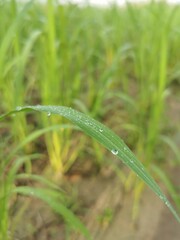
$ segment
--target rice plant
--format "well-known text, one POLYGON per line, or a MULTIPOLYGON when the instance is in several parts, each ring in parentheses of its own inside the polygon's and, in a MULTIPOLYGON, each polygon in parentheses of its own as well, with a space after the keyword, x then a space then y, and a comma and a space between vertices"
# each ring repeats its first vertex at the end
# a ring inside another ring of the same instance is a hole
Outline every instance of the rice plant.
MULTIPOLYGON (((43 3, 32 0, 24 3, 14 0, 2 1, 0 3, 0 19, 1 23, 0 34, 0 94, 1 106, 0 113, 7 112, 18 106, 42 104, 70 106, 106 124, 113 130, 122 136, 138 158, 152 175, 156 174, 165 184, 172 194, 176 195, 174 189, 165 176, 158 170, 166 160, 166 155, 162 154, 160 162, 159 154, 165 143, 173 150, 175 158, 171 160, 172 164, 179 164, 179 151, 173 140, 167 137, 165 131, 167 118, 165 114, 167 100, 166 96, 171 95, 171 87, 177 89, 180 77, 179 65, 180 9, 179 5, 171 6, 164 2, 157 3, 153 1, 144 5, 133 5, 129 3, 123 7, 113 5, 107 8, 99 8, 88 5, 81 7, 75 4, 62 4, 57 1, 49 0, 43 3)), ((72 167, 83 152, 93 156, 98 167, 102 166, 106 160, 104 152, 95 139, 88 142, 84 135, 77 133, 76 128, 68 123, 64 117, 57 118, 49 113, 33 116, 23 113, 7 120, 6 125, 2 124, 0 129, 7 129, 7 144, 12 151, 9 158, 2 156, 1 166, 8 166, 15 154, 20 151, 19 159, 24 159, 25 172, 31 174, 33 151, 38 149, 32 141, 43 134, 42 142, 47 161, 44 167, 42 175, 58 182, 72 167), (31 133, 37 127, 36 131, 31 133)), ((145 184, 130 171, 128 177, 123 179, 127 191, 134 190, 134 198, 133 215, 137 217, 139 202, 145 184)), ((1 196, 11 191, 15 177, 13 177, 9 184, 2 188, 1 196)), ((1 227, 3 233, 7 232, 6 219, 1 227)), ((8 205, 9 198, 5 199, 4 210, 8 205)), ((179 201, 174 197, 175 202, 179 206, 179 201)), ((21 192, 28 193, 23 188, 21 192)), ((8 218, 5 212, 4 219, 8 218)))
MULTIPOLYGON (((126 165, 140 177, 157 195, 166 205, 172 213, 179 223, 180 222, 180 218, 177 213, 174 209, 169 201, 163 193, 158 185, 145 169, 143 165, 135 156, 121 138, 120 138, 104 125, 90 117, 71 108, 66 107, 62 106, 43 106, 39 105, 37 106, 33 106, 19 107, 15 110, 0 116, 0 120, 7 116, 16 113, 23 111, 30 111, 34 110, 37 111, 44 112, 48 115, 53 114, 57 114, 66 118, 71 121, 83 130, 86 134, 95 139, 111 152, 114 156, 115 155, 120 158, 125 165, 126 165)), ((41 196, 38 194, 38 190, 36 195, 41 196)))
POLYGON ((27 164, 25 163, 33 162, 42 157, 40 153, 27 154, 21 157, 19 152, 29 143, 48 131, 52 131, 56 129, 66 128, 71 126, 53 126, 49 128, 36 131, 31 134, 27 137, 18 145, 14 147, 11 151, 7 148, 9 139, 6 139, 4 135, 2 138, 0 147, 1 151, 0 172, 0 239, 7 240, 15 238, 16 234, 15 234, 18 222, 18 218, 22 218, 23 212, 31 206, 28 201, 24 201, 23 204, 18 212, 15 211, 16 205, 16 201, 18 201, 18 195, 27 196, 30 198, 35 198, 39 199, 47 204, 53 211, 61 216, 66 224, 69 228, 79 232, 84 235, 87 239, 91 239, 90 234, 86 228, 80 220, 74 214, 69 208, 67 204, 68 200, 68 197, 65 191, 51 181, 39 175, 33 174, 26 169, 24 173, 22 169, 27 164), (31 186, 23 183, 24 181, 31 181, 31 186), (32 185, 33 181, 34 185, 32 185))

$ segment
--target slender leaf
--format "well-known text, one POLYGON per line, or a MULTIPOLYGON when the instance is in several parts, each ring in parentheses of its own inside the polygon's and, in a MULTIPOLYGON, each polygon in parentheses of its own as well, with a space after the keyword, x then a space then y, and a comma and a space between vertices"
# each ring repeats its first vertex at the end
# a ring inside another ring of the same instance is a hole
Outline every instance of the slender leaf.
POLYGON ((72 212, 72 211, 67 208, 64 204, 60 202, 59 195, 61 193, 51 190, 47 189, 30 187, 26 186, 21 186, 23 187, 16 187, 14 190, 14 192, 30 196, 33 196, 38 198, 42 200, 48 204, 54 211, 63 216, 63 217, 71 226, 73 228, 80 231, 82 233, 86 236, 86 238, 90 240, 90 235, 88 231, 84 225, 81 222, 72 212))
POLYGON ((17 107, 17 109, 1 116, 0 119, 11 114, 23 111, 29 111, 33 110, 42 112, 46 112, 49 117, 52 114, 56 114, 64 117, 68 119, 78 126, 88 135, 94 138, 106 148, 113 154, 120 158, 124 164, 125 164, 141 178, 158 196, 166 205, 170 210, 179 223, 180 222, 180 218, 175 210, 167 198, 163 193, 158 185, 154 180, 149 174, 142 164, 136 157, 124 142, 124 141, 108 128, 104 125, 90 117, 86 115, 71 108, 62 106, 46 106, 36 105, 38 106, 33 106, 17 107))

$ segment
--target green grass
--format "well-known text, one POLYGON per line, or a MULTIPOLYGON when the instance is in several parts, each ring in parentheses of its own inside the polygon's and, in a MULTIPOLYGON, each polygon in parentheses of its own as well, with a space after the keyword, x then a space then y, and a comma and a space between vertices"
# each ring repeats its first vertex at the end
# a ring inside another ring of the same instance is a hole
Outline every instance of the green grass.
MULTIPOLYGON (((123 162, 126 165, 140 177, 158 196, 166 205, 172 213, 179 223, 180 222, 180 218, 170 203, 157 184, 149 174, 146 170, 142 164, 135 156, 121 138, 120 138, 104 125, 90 117, 71 108, 59 106, 41 106, 36 106, 18 107, 17 110, 8 113, 4 115, 0 116, 0 120, 7 116, 24 111, 31 111, 33 110, 42 112, 46 112, 47 116, 46 117, 50 116, 52 114, 57 114, 61 116, 65 117, 81 128, 85 133, 95 139, 110 151, 114 155, 120 158, 123 162)), ((22 164, 28 159, 34 156, 27 156, 18 160, 17 161, 8 173, 7 178, 5 175, 5 169, 9 161, 5 162, 6 165, 1 166, 1 174, 2 178, 1 181, 4 181, 3 188, 1 191, 1 220, 0 224, 1 234, 3 239, 8 239, 8 210, 7 210, 10 199, 12 196, 13 192, 39 198, 45 202, 56 212, 62 215, 65 220, 76 229, 78 229, 88 238, 90 238, 89 233, 80 221, 74 216, 72 212, 68 210, 64 203, 62 203, 64 198, 64 193, 62 196, 56 191, 52 190, 53 186, 50 182, 51 189, 48 190, 47 185, 45 189, 41 188, 36 188, 25 186, 13 187, 13 184, 16 178, 22 178, 27 177, 30 179, 37 180, 49 185, 48 181, 44 179, 39 176, 31 175, 27 175, 17 174, 17 171, 22 164)), ((28 138, 25 144, 30 140, 42 133, 42 131, 37 134, 33 134, 33 136, 28 138)), ((166 180, 165 176, 159 171, 159 174, 166 180)), ((173 189, 169 182, 167 182, 170 187, 170 190, 173 190, 173 189)), ((22 143, 21 146, 16 148, 16 150, 24 145, 22 143)), ((173 194, 175 194, 174 190, 173 194)))
POLYGON ((18 107, 17 110, 7 113, 7 115, 23 111, 29 111, 33 110, 42 112, 46 112, 47 115, 56 114, 64 117, 68 119, 81 128, 85 133, 99 142, 113 154, 120 158, 125 165, 126 165, 152 189, 158 196, 167 206, 173 214, 180 223, 180 218, 176 212, 173 208, 168 200, 159 187, 153 179, 146 170, 143 165, 136 157, 131 151, 121 138, 120 138, 104 125, 90 117, 71 108, 60 106, 43 106, 39 105, 37 106, 18 107))
MULTIPOLYGON (((179 164, 179 151, 173 140, 166 136, 167 130, 165 110, 167 110, 166 97, 171 94, 171 88, 180 82, 179 59, 180 51, 179 44, 180 6, 170 6, 163 2, 159 3, 152 2, 141 6, 128 5, 122 9, 114 5, 108 8, 98 8, 87 6, 81 8, 74 4, 58 5, 54 0, 47 0, 45 4, 41 4, 36 1, 29 1, 23 4, 13 0, 6 1, 2 0, 0 4, 0 20, 2 24, 0 31, 0 94, 1 106, 0 113, 7 112, 17 106, 34 105, 62 105, 75 108, 104 123, 122 136, 138 158, 148 170, 151 175, 155 174, 154 165, 163 170, 163 164, 168 163, 163 149, 166 149, 165 143, 174 151, 173 165, 179 164)), ((87 139, 75 131, 74 126, 68 124, 65 118, 52 116, 38 115, 34 116, 22 114, 15 117, 8 119, 6 123, 0 123, 0 130, 4 132, 1 148, 6 151, 0 155, 2 167, 11 163, 13 158, 20 159, 29 156, 25 161, 25 173, 32 173, 33 164, 31 158, 32 154, 38 150, 36 139, 41 136, 43 147, 43 154, 47 154, 44 172, 40 172, 46 179, 53 175, 52 181, 59 182, 83 153, 88 153, 88 157, 96 159, 95 164, 100 168, 106 160, 103 149, 93 140, 87 143, 87 139)), ((131 172, 124 181, 126 190, 134 189, 134 209, 138 208, 139 201, 145 185, 131 172)), ((163 179, 168 189, 175 194, 171 186, 160 173, 155 175, 163 179)), ((4 191, 9 191, 3 184, 4 191)), ((138 215, 135 209, 134 217, 138 215)), ((9 216, 5 214, 4 219, 9 216)), ((13 185, 14 177, 11 182, 13 185)))
POLYGON ((31 168, 26 168, 26 173, 22 173, 21 168, 29 165, 25 165, 30 162, 30 165, 36 160, 42 158, 41 154, 36 153, 22 156, 18 156, 20 150, 30 142, 34 140, 38 137, 46 132, 54 130, 55 128, 59 129, 69 127, 71 126, 55 126, 44 129, 34 132, 30 135, 22 142, 8 153, 3 152, 5 147, 3 144, 3 140, 0 148, 2 153, 2 157, 0 167, 0 234, 0 239, 7 240, 14 238, 14 233, 16 230, 16 225, 18 224, 18 220, 19 216, 21 217, 24 210, 31 206, 30 204, 26 206, 27 202, 26 201, 22 204, 21 209, 18 213, 13 216, 13 219, 11 219, 11 212, 15 210, 15 205, 17 196, 20 195, 28 196, 30 198, 36 198, 41 200, 47 204, 53 211, 61 216, 68 227, 73 230, 77 231, 84 235, 87 239, 91 239, 90 234, 87 229, 84 225, 68 206, 69 197, 66 192, 61 189, 58 185, 47 179, 39 175, 33 174, 32 175, 31 168), (31 186, 27 186, 26 184, 18 186, 17 181, 21 182, 21 184, 24 180, 31 182, 31 186), (15 157, 17 158, 15 160, 11 159, 15 157))

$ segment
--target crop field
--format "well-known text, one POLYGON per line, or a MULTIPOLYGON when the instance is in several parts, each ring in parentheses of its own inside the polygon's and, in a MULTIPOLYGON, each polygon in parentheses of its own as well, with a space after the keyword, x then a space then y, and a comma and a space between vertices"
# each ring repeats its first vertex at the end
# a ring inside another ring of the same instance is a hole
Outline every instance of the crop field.
MULTIPOLYGON (((179 149, 180 137, 179 133, 180 93, 180 5, 169 5, 165 2, 152 2, 134 5, 129 3, 122 7, 112 5, 106 8, 94 7, 89 5, 81 6, 74 4, 61 4, 56 1, 48 0, 43 3, 32 1, 0 0, 0 145, 0 240, 26 239, 31 240, 79 240, 83 239, 106 240, 124 239, 141 240, 148 238, 140 238, 136 231, 131 239, 128 228, 124 230, 127 237, 115 236, 111 233, 118 213, 127 210, 128 224, 134 226, 142 219, 143 211, 142 200, 147 193, 148 186, 160 205, 164 205, 170 213, 170 220, 179 226, 180 198, 180 154, 179 149), (122 204, 122 195, 131 201, 130 207, 122 204), (121 208, 116 210, 120 203, 121 208)), ((158 211, 153 203, 150 211, 158 211)), ((124 227, 120 222, 118 235, 124 227)), ((162 234, 159 238, 148 240, 165 239, 162 234)), ((179 240, 175 237, 168 239, 179 240)))

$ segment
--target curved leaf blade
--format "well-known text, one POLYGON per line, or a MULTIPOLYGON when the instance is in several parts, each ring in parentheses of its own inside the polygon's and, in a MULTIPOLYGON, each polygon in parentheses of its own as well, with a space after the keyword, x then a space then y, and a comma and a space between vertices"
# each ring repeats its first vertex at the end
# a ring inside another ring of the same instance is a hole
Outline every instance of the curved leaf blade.
POLYGON ((52 114, 56 114, 64 117, 68 119, 78 126, 88 135, 95 139, 115 155, 120 158, 125 165, 126 165, 140 177, 152 190, 166 205, 170 210, 179 223, 180 222, 180 218, 179 216, 171 204, 158 185, 146 170, 143 165, 136 157, 120 137, 119 137, 112 131, 104 125, 90 117, 86 115, 71 108, 62 106, 46 106, 36 105, 38 106, 33 106, 17 107, 17 109, 2 116, 3 117, 17 112, 35 110, 35 111, 46 112, 49 117, 52 114))
POLYGON ((63 216, 63 217, 71 226, 73 228, 79 231, 89 240, 91 240, 91 237, 89 232, 84 225, 79 219, 79 218, 74 215, 71 210, 68 209, 65 205, 66 204, 61 203, 59 197, 59 192, 47 189, 30 187, 26 186, 22 186, 20 187, 16 187, 14 190, 14 192, 25 195, 29 196, 33 196, 40 199, 48 204, 54 211, 63 216))

